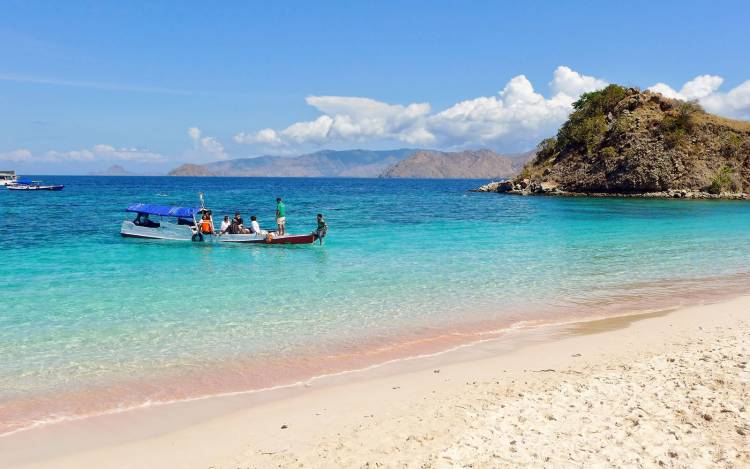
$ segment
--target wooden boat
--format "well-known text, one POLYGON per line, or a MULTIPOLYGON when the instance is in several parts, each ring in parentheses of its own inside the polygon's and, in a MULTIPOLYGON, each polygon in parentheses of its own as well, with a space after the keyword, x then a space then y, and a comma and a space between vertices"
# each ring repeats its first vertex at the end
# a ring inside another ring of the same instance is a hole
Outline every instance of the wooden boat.
POLYGON ((270 232, 265 235, 247 234, 225 234, 217 237, 216 242, 236 243, 257 244, 313 244, 317 239, 316 234, 293 234, 277 235, 273 232, 270 232))
POLYGON ((289 244, 313 244, 318 238, 315 234, 291 234, 279 235, 273 231, 264 232, 260 234, 251 233, 247 234, 219 234, 218 232, 204 233, 199 228, 199 221, 208 210, 203 205, 203 201, 201 196, 201 207, 180 207, 138 203, 127 207, 126 212, 136 215, 134 220, 127 219, 122 222, 120 233, 122 237, 131 238, 168 240, 173 241, 186 241, 207 243, 264 244, 270 245, 289 244), (150 216, 158 217, 158 221, 151 220, 150 216))

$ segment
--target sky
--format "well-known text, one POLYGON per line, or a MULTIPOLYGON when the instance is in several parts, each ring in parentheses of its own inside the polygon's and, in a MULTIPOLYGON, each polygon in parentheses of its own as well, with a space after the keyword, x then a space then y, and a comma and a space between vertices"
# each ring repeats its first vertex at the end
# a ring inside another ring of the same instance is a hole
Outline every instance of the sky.
POLYGON ((340 1, 228 2, 0 1, 0 167, 36 174, 84 174, 118 164, 131 171, 161 173, 186 162, 199 163, 267 154, 294 155, 329 148, 429 148, 445 150, 488 148, 507 153, 526 151, 557 131, 578 95, 614 83, 651 89, 679 99, 697 99, 708 110, 731 118, 750 119, 750 2, 711 1, 589 2, 410 1, 348 2, 340 1))

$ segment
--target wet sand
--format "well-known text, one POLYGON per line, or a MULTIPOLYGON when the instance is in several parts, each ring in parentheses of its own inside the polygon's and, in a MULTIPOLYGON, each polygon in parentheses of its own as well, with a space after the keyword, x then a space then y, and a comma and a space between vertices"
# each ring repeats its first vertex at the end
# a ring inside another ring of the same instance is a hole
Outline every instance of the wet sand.
POLYGON ((0 438, 0 467, 354 467, 383 465, 387 467, 554 466, 624 465, 689 467, 717 465, 742 467, 750 465, 750 414, 745 407, 750 401, 750 296, 728 301, 654 313, 517 331, 499 338, 436 355, 394 362, 359 372, 345 373, 278 390, 185 402, 47 426, 0 438))

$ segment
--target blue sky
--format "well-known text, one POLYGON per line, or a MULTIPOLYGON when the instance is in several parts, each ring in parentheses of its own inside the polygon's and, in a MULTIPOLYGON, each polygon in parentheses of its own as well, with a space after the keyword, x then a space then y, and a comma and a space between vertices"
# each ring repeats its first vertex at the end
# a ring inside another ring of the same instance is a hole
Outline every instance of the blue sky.
POLYGON ((324 148, 371 148, 424 147, 449 149, 487 147, 510 152, 533 147, 535 140, 553 133, 575 94, 612 82, 646 88, 662 83, 661 91, 707 102, 709 110, 737 118, 750 116, 750 91, 742 87, 750 77, 750 50, 747 33, 750 16, 749 2, 276 2, 176 2, 170 3, 1 1, 0 6, 0 165, 25 171, 85 173, 117 163, 134 170, 160 172, 187 161, 200 162, 265 154, 292 154, 324 148))

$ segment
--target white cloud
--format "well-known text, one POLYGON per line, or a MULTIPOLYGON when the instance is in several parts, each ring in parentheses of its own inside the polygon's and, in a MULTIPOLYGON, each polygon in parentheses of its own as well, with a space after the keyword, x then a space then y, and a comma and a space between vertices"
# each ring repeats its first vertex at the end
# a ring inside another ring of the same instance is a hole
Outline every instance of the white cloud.
POLYGON ((0 161, 22 162, 31 160, 33 157, 32 153, 26 149, 19 149, 17 150, 1 153, 0 154, 0 161))
POLYGON ((164 159, 164 156, 158 153, 147 150, 130 147, 131 148, 116 148, 110 145, 98 144, 93 147, 92 150, 96 159, 108 159, 126 161, 160 161, 164 159))
POLYGON ((553 72, 553 79, 549 84, 553 93, 562 93, 570 97, 577 97, 583 93, 597 90, 603 88, 609 84, 605 81, 591 76, 582 75, 566 66, 560 66, 553 72))
POLYGON ((511 145, 516 142, 526 142, 538 139, 553 132, 568 116, 576 96, 569 96, 561 91, 548 99, 535 91, 526 76, 520 75, 510 80, 498 96, 478 98, 461 102, 431 117, 429 123, 430 128, 448 145, 504 143, 511 145))
POLYGON ((239 143, 257 143, 274 146, 283 144, 281 138, 275 130, 268 128, 259 131, 253 135, 248 135, 241 133, 235 136, 234 140, 239 143))
POLYGON ((675 90, 669 86, 663 83, 658 83, 648 88, 648 90, 661 94, 665 97, 672 99, 685 99, 685 97, 675 90))
POLYGON ((719 89, 724 80, 721 76, 701 75, 684 84, 680 91, 680 92, 687 100, 700 99, 709 96, 719 89))
POLYGON ((270 146, 280 146, 296 144, 324 144, 330 142, 363 142, 374 139, 399 140, 409 143, 430 143, 435 139, 424 127, 425 118, 431 110, 428 103, 416 103, 406 106, 389 104, 367 98, 331 96, 311 96, 306 99, 307 103, 320 111, 323 115, 314 120, 295 123, 279 131, 268 128, 252 133, 239 133, 233 139, 239 143, 258 144, 270 146))
POLYGON ((668 85, 660 82, 648 88, 649 90, 660 93, 666 97, 673 99, 690 100, 698 100, 706 97, 716 92, 724 80, 722 77, 709 75, 701 75, 685 83, 679 91, 675 90, 668 85))
POLYGON ((726 93, 717 92, 707 96, 699 100, 706 110, 718 114, 741 119, 750 119, 750 80, 747 80, 726 93))
POLYGON ((324 115, 313 121, 296 123, 290 126, 281 132, 282 136, 297 143, 309 142, 324 142, 327 138, 332 127, 334 121, 331 117, 324 115))
POLYGON ((413 145, 425 145, 445 147, 485 144, 499 145, 511 148, 521 145, 532 146, 539 139, 552 133, 568 117, 573 103, 581 93, 595 90, 608 85, 604 80, 578 73, 562 65, 556 69, 549 85, 553 95, 547 98, 534 90, 533 86, 523 74, 512 78, 497 96, 481 97, 460 102, 434 114, 429 103, 414 103, 407 105, 390 104, 364 97, 312 96, 307 98, 307 103, 321 112, 321 116, 311 121, 298 122, 278 131, 268 128, 255 132, 237 134, 234 138, 235 142, 270 147, 282 147, 361 142, 398 142, 413 145))
POLYGON ((658 83, 648 88, 649 90, 660 93, 665 96, 673 99, 690 100, 697 100, 707 111, 724 116, 742 119, 750 119, 750 80, 744 82, 727 92, 718 91, 724 81, 723 77, 712 75, 701 75, 685 83, 678 91, 663 83, 658 83))
POLYGON ((95 155, 93 151, 88 149, 84 149, 82 150, 63 151, 51 150, 46 152, 43 156, 34 158, 43 161, 53 161, 57 162, 64 161, 92 161, 95 159, 95 155))
POLYGON ((187 132, 192 141, 193 141, 194 149, 202 155, 208 156, 214 159, 226 159, 230 156, 226 152, 222 143, 217 139, 213 137, 201 137, 202 133, 200 129, 196 127, 190 127, 187 132))
POLYGON ((127 161, 160 162, 166 159, 164 156, 158 153, 147 150, 135 148, 116 148, 112 146, 103 144, 98 144, 89 149, 66 151, 51 150, 39 155, 35 155, 30 151, 26 149, 20 149, 4 153, 0 153, 0 160, 10 161, 39 162, 91 161, 99 160, 108 161, 127 161))
POLYGON ((200 129, 196 127, 192 127, 187 130, 189 136, 193 141, 197 141, 200 139, 201 133, 200 129))

